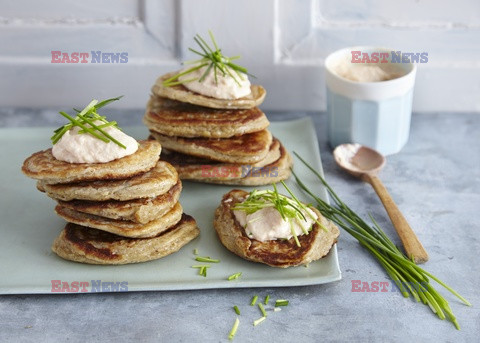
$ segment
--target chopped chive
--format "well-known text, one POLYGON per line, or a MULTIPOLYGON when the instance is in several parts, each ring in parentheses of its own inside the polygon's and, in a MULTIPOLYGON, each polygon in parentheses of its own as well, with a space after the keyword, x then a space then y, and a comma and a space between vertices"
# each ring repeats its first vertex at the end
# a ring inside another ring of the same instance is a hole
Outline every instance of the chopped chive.
POLYGON ((288 300, 280 299, 278 300, 276 300, 275 305, 275 307, 283 306, 287 306, 289 303, 289 301, 288 300))
POLYGON ((193 255, 198 255, 198 250, 196 247, 193 252, 195 254, 193 255))
POLYGON ((253 322, 253 326, 256 326, 261 323, 266 319, 266 317, 262 317, 258 319, 253 322))
MULTIPOLYGON (((126 149, 126 146, 121 143, 109 134, 101 129, 101 128, 94 123, 94 120, 91 120, 83 116, 82 119, 92 126, 92 127, 98 131, 104 136, 108 139, 110 139, 110 140, 118 145, 123 148, 126 149)), ((80 116, 79 114, 78 116, 80 116)))
POLYGON ((241 272, 233 274, 229 276, 228 275, 228 279, 229 281, 234 280, 239 278, 242 274, 241 272))
POLYGON ((97 103, 95 106, 96 109, 102 108, 103 107, 114 101, 117 101, 124 97, 122 96, 124 95, 113 98, 107 99, 97 103))
POLYGON ((66 132, 75 127, 80 127, 79 134, 88 134, 107 143, 112 142, 125 149, 126 149, 126 146, 117 140, 105 131, 103 130, 104 128, 113 127, 120 129, 115 121, 109 122, 104 116, 100 116, 96 111, 100 108, 108 104, 121 98, 121 95, 120 97, 108 99, 100 102, 94 99, 81 111, 73 109, 78 113, 75 118, 65 112, 61 111, 59 113, 70 121, 69 123, 55 130, 54 129, 54 134, 51 138, 52 144, 56 144, 63 136, 66 132), (97 124, 96 121, 102 122, 104 124, 97 124))
POLYGON ((301 247, 301 245, 298 239, 298 237, 294 228, 293 223, 291 218, 290 217, 289 221, 291 229, 291 233, 294 238, 295 242, 297 246, 297 247, 301 247))
MULTIPOLYGON (((301 222, 307 220, 307 216, 313 219, 317 224, 319 223, 316 219, 311 217, 312 215, 308 209, 307 206, 299 202, 298 198, 294 197, 290 198, 279 193, 275 184, 273 184, 273 190, 255 190, 251 191, 245 201, 236 204, 232 209, 243 211, 248 215, 250 215, 264 208, 275 208, 283 219, 289 223, 290 227, 290 237, 282 237, 286 239, 292 238, 297 246, 301 246, 300 241, 294 227, 294 219, 298 222, 302 229, 302 234, 308 235, 312 227, 307 227, 301 222)), ((290 190, 286 189, 292 194, 290 190)))
POLYGON ((239 325, 239 321, 240 323, 238 316, 235 320, 234 324, 230 332, 228 338, 230 339, 228 340, 233 340, 234 337, 237 331, 239 325))
POLYGON ((209 268, 212 266, 208 265, 193 265, 190 267, 195 268, 203 268, 201 267, 209 268))
POLYGON ((205 277, 207 276, 207 268, 204 266, 202 266, 199 271, 199 274, 205 277))
POLYGON ((199 262, 217 263, 221 262, 220 261, 219 259, 213 259, 209 257, 196 257, 195 260, 199 262))
POLYGON ((240 311, 238 307, 238 306, 235 305, 233 308, 236 314, 239 315, 240 315, 240 311))
POLYGON ((263 305, 260 301, 258 304, 258 306, 264 318, 265 316, 266 318, 267 314, 263 305))
POLYGON ((269 295, 266 295, 264 302, 265 305, 269 305, 268 304, 270 297, 269 295))
POLYGON ((254 295, 251 301, 250 306, 254 306, 256 304, 258 297, 256 294, 255 297, 254 295))

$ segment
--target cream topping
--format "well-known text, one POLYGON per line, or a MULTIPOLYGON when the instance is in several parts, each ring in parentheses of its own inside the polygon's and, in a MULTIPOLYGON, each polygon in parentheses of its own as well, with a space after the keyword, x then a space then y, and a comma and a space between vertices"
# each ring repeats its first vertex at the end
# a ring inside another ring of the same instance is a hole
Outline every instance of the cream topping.
POLYGON ((398 78, 404 75, 401 72, 391 67, 390 64, 384 65, 380 65, 374 64, 370 65, 356 64, 347 62, 343 63, 339 63, 334 69, 337 74, 338 75, 349 80, 357 82, 375 82, 386 81, 397 78, 398 78))
MULTIPOLYGON (((120 130, 114 127, 109 127, 102 129, 121 143, 127 147, 125 149, 111 141, 107 143, 87 133, 78 133, 82 128, 75 127, 65 133, 57 143, 52 146, 52 154, 56 159, 71 163, 104 163, 133 154, 138 150, 138 144, 135 139, 127 135, 120 130)), ((99 120, 96 124, 102 124, 99 120)))
POLYGON ((234 210, 233 212, 236 219, 245 230, 248 237, 263 242, 271 240, 284 239, 289 239, 293 236, 292 231, 292 226, 296 235, 299 236, 304 234, 302 227, 308 232, 318 217, 311 209, 301 210, 306 220, 297 218, 289 220, 284 220, 278 210, 273 207, 267 207, 247 215, 245 211, 239 210, 234 210))
MULTIPOLYGON (((219 99, 236 99, 248 96, 251 92, 250 85, 251 85, 247 75, 242 73, 238 73, 234 70, 228 67, 227 67, 232 75, 234 75, 238 83, 228 74, 224 75, 219 71, 217 69, 217 81, 215 78, 214 68, 211 68, 210 71, 200 83, 199 81, 209 66, 205 66, 185 75, 179 77, 178 80, 182 82, 185 87, 193 92, 219 99), (198 80, 188 82, 184 82, 193 78, 198 80)), ((182 72, 192 68, 192 66, 189 66, 181 71, 182 72)))

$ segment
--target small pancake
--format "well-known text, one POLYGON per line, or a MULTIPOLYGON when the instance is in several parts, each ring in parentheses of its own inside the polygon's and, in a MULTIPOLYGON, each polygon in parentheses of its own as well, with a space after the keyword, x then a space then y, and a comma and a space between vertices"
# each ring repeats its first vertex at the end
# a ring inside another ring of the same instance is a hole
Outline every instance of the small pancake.
POLYGON ((38 189, 43 190, 53 199, 66 201, 75 200, 85 200, 96 201, 117 200, 122 201, 143 198, 151 198, 166 193, 178 180, 178 174, 174 167, 168 163, 163 161, 158 161, 155 167, 146 173, 123 180, 113 180, 97 181, 63 184, 45 184, 40 181, 37 185, 38 189))
POLYGON ((145 224, 141 224, 129 221, 111 219, 85 213, 79 212, 57 205, 55 208, 56 213, 67 221, 76 224, 112 233, 120 236, 132 238, 142 238, 155 236, 173 226, 180 220, 183 212, 182 207, 178 201, 173 208, 163 216, 145 224))
POLYGON ((101 180, 108 179, 125 179, 145 172, 153 168, 157 163, 161 150, 161 146, 157 142, 149 140, 139 141, 139 149, 134 154, 105 163, 70 163, 58 160, 52 155, 52 148, 42 151, 40 151, 32 155, 24 161, 22 168, 23 173, 30 177, 41 181, 45 184, 71 183, 72 182, 101 180))
POLYGON ((257 107, 246 109, 235 110, 225 109, 220 110, 197 106, 168 99, 152 96, 148 103, 146 112, 143 119, 144 124, 149 128, 161 134, 169 136, 194 137, 217 138, 227 138, 241 135, 266 129, 269 125, 269 121, 263 112, 257 107))
POLYGON ((179 72, 172 72, 161 76, 157 79, 155 84, 152 88, 152 93, 155 95, 186 103, 212 108, 221 109, 246 109, 258 106, 262 103, 266 95, 266 91, 262 86, 256 85, 251 85, 251 94, 242 98, 230 100, 213 98, 192 92, 182 85, 167 87, 163 86, 163 81, 177 74, 179 72))
POLYGON ((263 263, 275 267, 279 267, 283 268, 305 264, 321 258, 328 254, 331 248, 336 242, 339 235, 339 229, 331 222, 324 218, 315 208, 310 207, 318 216, 321 223, 326 227, 328 231, 324 231, 316 222, 308 235, 303 235, 297 236, 301 246, 297 246, 293 238, 286 240, 275 240, 263 242, 248 238, 244 229, 238 222, 233 213, 232 207, 245 199, 248 193, 241 190, 233 190, 223 196, 221 203, 215 212, 214 225, 216 231, 221 242, 228 250, 245 259, 250 261, 263 263))
POLYGON ((236 137, 220 139, 194 138, 172 137, 160 134, 151 130, 151 135, 165 148, 185 154, 218 161, 222 162, 237 163, 255 163, 265 158, 272 142, 272 135, 268 130, 251 133, 236 137))
POLYGON ((164 150, 162 152, 161 158, 171 163, 177 170, 181 179, 199 182, 218 184, 241 185, 250 186, 265 185, 284 180, 289 178, 291 174, 292 160, 290 155, 277 139, 274 138, 270 151, 265 159, 255 164, 249 165, 230 164, 214 162, 213 163, 208 160, 197 159, 196 162, 194 157, 164 150))
POLYGON ((168 230, 152 238, 125 238, 102 231, 84 227, 74 224, 68 223, 54 242, 52 246, 52 251, 62 258, 68 260, 83 263, 91 264, 114 265, 143 262, 158 259, 173 253, 177 251, 192 240, 198 236, 200 232, 195 221, 190 215, 183 214, 181 220, 174 226, 168 230))
POLYGON ((76 211, 112 219, 121 220, 125 220, 145 224, 164 215, 178 202, 182 188, 182 184, 180 180, 165 193, 153 198, 133 199, 134 200, 120 201, 113 200, 107 201, 90 201, 82 200, 58 201, 60 206, 76 211))

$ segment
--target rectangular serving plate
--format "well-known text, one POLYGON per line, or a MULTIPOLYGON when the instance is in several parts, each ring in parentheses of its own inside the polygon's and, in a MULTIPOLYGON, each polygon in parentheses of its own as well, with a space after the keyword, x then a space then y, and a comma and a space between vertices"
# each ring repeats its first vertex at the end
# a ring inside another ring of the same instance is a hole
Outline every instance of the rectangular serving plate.
MULTIPOLYGON (((182 290, 218 288, 282 287, 320 284, 340 280, 341 274, 335 245, 327 256, 304 267, 281 269, 247 261, 231 253, 220 244, 213 227, 214 212, 224 194, 235 187, 251 191, 252 187, 224 186, 185 182, 180 200, 185 211, 196 219, 201 232, 199 237, 185 246, 178 252, 161 259, 144 263, 115 266, 103 266, 82 264, 63 260, 50 251, 50 247, 54 239, 64 227, 65 222, 54 214, 55 202, 37 190, 35 181, 25 177, 21 171, 22 162, 34 152, 49 148, 52 128, 0 128, 0 158, 2 167, 0 171, 0 276, 0 294, 15 294, 52 293, 52 279, 64 282, 88 282, 91 287, 93 282, 126 282, 129 291, 182 290), (196 263, 194 249, 198 250, 198 255, 221 259, 220 263, 212 264, 206 277, 198 276, 198 270, 190 267, 196 263), (227 276, 242 271, 242 275, 238 280, 228 281, 227 276)), ((297 152, 322 173, 319 149, 313 123, 309 117, 298 120, 285 122, 273 122, 270 127, 271 131, 291 153, 297 152)), ((294 157, 295 171, 314 192, 325 200, 327 195, 325 189, 305 167, 294 157)), ((148 130, 144 127, 124 128, 125 132, 139 139, 147 138, 148 130)), ((287 183, 304 201, 309 202, 290 179, 287 183)), ((112 291, 107 288, 99 291, 112 291)))

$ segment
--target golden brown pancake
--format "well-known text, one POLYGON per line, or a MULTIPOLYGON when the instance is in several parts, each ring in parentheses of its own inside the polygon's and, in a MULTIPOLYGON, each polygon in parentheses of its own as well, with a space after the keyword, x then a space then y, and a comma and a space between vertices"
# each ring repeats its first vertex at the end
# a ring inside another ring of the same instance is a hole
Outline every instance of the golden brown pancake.
POLYGON ((105 163, 70 163, 58 160, 52 155, 51 148, 34 154, 25 160, 22 167, 22 171, 29 177, 42 181, 45 184, 52 184, 111 179, 125 179, 145 172, 153 168, 157 163, 161 150, 161 146, 157 142, 149 140, 139 141, 139 149, 134 154, 105 163))
POLYGON ((251 133, 236 137, 221 139, 193 138, 173 137, 160 134, 151 130, 151 135, 165 148, 185 154, 223 162, 236 163, 255 163, 265 158, 272 142, 272 135, 267 129, 262 131, 251 133))
POLYGON ((245 259, 250 261, 263 263, 271 266, 284 268, 306 264, 319 259, 327 255, 331 248, 336 242, 339 235, 339 230, 334 224, 325 218, 315 208, 310 207, 319 217, 319 221, 326 227, 328 231, 324 231, 316 222, 308 235, 303 235, 297 236, 301 246, 297 246, 293 238, 286 240, 276 240, 261 242, 247 237, 244 228, 239 224, 234 215, 232 209, 237 203, 241 202, 247 197, 248 193, 241 190, 233 190, 223 196, 221 203, 215 212, 214 225, 216 231, 221 242, 228 250, 245 259))
POLYGON ((90 201, 82 200, 58 201, 60 206, 76 211, 112 219, 121 220, 125 220, 145 224, 164 215, 178 202, 182 188, 182 184, 180 180, 165 193, 153 198, 146 198, 123 201, 112 200, 108 201, 90 201))
POLYGON ((179 72, 172 72, 159 77, 152 89, 152 93, 157 96, 163 97, 182 102, 211 108, 224 109, 241 109, 252 108, 261 104, 266 96, 266 92, 264 88, 258 85, 251 85, 251 94, 245 97, 233 100, 217 99, 192 92, 182 85, 167 87, 163 86, 163 81, 177 74, 179 72))
MULTIPOLYGON (((211 160, 206 158, 202 158, 190 155, 183 154, 175 151, 171 151, 167 149, 163 149, 159 159, 170 163, 178 170, 179 167, 192 167, 205 165, 220 166, 230 166, 241 167, 241 165, 224 163, 217 161, 211 160)), ((261 167, 274 162, 280 157, 280 146, 281 144, 279 140, 274 137, 270 146, 269 151, 267 155, 264 159, 257 162, 251 165, 254 166, 261 167)))
POLYGON ((174 226, 168 230, 152 238, 127 238, 119 236, 106 232, 94 229, 83 227, 79 225, 68 223, 54 242, 52 246, 52 251, 62 258, 68 260, 83 263, 93 264, 114 265, 143 262, 161 258, 177 251, 199 235, 199 230, 194 219, 190 215, 183 214, 181 220, 174 226))
POLYGON ((152 96, 148 104, 143 120, 144 124, 150 129, 167 136, 195 137, 216 138, 228 138, 233 136, 237 136, 266 129, 269 125, 269 121, 263 112, 258 107, 237 110, 225 109, 220 110, 197 106, 168 99, 152 96))
POLYGON ((111 219, 90 214, 79 212, 57 205, 55 208, 56 213, 67 221, 73 223, 80 225, 105 231, 122 236, 131 238, 148 237, 152 237, 166 230, 177 223, 181 218, 183 211, 182 207, 178 201, 173 208, 163 216, 145 224, 141 224, 130 221, 111 219))
POLYGON ((166 154, 164 149, 160 158, 165 159, 174 165, 181 179, 199 182, 218 184, 253 186, 272 184, 289 178, 291 174, 292 160, 290 155, 279 141, 274 139, 272 146, 277 144, 278 148, 272 155, 275 158, 272 162, 269 157, 270 152, 265 159, 255 164, 249 165, 230 164, 217 162, 211 163, 207 160, 198 159, 195 163, 195 158, 190 156, 174 153, 166 154))
POLYGON ((122 201, 143 198, 151 198, 166 193, 178 180, 178 174, 174 167, 168 163, 163 161, 158 161, 155 167, 146 173, 123 180, 113 180, 97 181, 62 184, 43 184, 40 180, 37 188, 43 190, 53 199, 66 201, 75 200, 85 200, 96 201, 117 200, 122 201))

